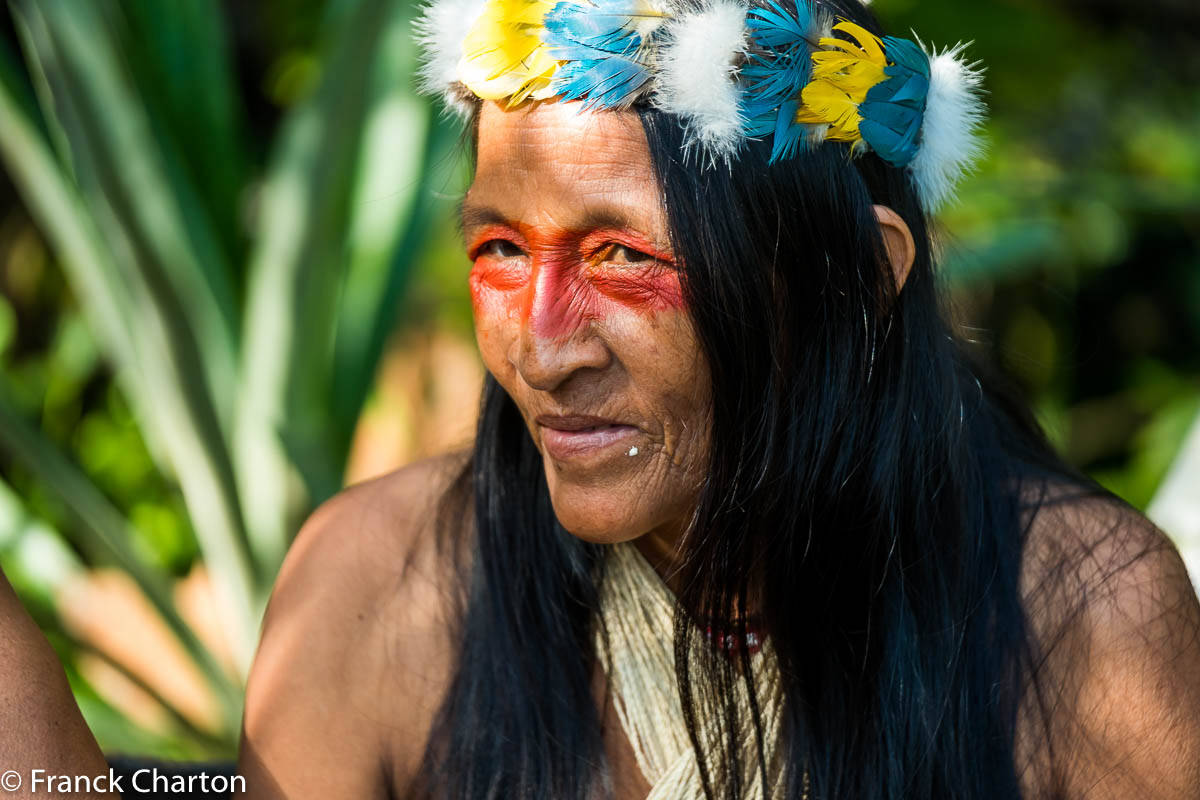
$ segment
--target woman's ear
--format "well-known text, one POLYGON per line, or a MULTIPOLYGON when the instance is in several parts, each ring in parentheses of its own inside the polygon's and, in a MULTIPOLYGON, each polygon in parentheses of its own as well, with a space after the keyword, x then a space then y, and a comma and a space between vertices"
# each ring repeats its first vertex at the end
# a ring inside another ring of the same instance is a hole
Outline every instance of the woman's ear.
POLYGON ((889 207, 881 205, 873 205, 885 245, 898 292, 902 289, 915 259, 915 243, 909 227, 899 215, 889 207))

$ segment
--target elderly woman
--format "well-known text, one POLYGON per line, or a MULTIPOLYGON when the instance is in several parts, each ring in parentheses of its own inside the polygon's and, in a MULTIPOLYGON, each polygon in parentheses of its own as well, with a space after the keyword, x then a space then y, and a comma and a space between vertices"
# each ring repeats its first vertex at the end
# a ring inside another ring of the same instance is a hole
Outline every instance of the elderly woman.
POLYGON ((350 489, 320 508, 297 539, 274 593, 249 687, 240 766, 255 798, 330 798, 1185 798, 1200 792, 1200 608, 1176 550, 1146 519, 1061 463, 1026 410, 953 334, 938 295, 929 218, 973 153, 979 76, 958 57, 880 34, 872 15, 855 1, 657 4, 618 0, 448 0, 432 7, 424 26, 429 78, 470 120, 475 171, 461 208, 478 345, 488 373, 475 447, 350 489))

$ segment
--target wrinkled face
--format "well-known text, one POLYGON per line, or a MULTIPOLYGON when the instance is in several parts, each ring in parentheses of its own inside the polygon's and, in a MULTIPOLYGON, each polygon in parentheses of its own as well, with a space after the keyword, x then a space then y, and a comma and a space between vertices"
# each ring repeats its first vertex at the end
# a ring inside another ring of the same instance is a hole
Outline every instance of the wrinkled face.
POLYGON ((577 103, 556 102, 507 111, 488 101, 480 114, 476 177, 463 202, 463 228, 472 268, 470 278, 477 341, 486 367, 515 401, 542 456, 554 510, 566 530, 589 541, 613 543, 649 535, 665 544, 673 542, 689 521, 708 456, 710 378, 683 300, 670 246, 665 214, 640 121, 632 111, 580 112, 577 103))

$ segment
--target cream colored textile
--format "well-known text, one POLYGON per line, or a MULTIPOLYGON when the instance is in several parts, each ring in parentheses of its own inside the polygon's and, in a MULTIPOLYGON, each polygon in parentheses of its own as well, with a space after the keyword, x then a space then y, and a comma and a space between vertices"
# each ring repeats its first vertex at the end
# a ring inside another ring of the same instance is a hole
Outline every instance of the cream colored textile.
MULTIPOLYGON (((702 800, 704 793, 696 757, 686 727, 674 666, 673 621, 674 599, 669 589, 631 543, 612 546, 601 592, 601 613, 604 625, 596 631, 596 648, 611 685, 615 709, 644 776, 653 788, 647 800, 702 800)), ((784 790, 777 747, 782 721, 782 698, 777 663, 767 641, 750 657, 755 693, 762 719, 764 752, 768 772, 769 792, 764 796, 757 746, 745 680, 737 680, 734 689, 740 714, 741 763, 745 798, 781 797, 784 790)), ((722 715, 698 705, 699 739, 705 744, 706 758, 717 796, 729 781, 722 756, 726 734, 722 715)), ((702 635, 695 637, 698 647, 712 647, 702 635)))

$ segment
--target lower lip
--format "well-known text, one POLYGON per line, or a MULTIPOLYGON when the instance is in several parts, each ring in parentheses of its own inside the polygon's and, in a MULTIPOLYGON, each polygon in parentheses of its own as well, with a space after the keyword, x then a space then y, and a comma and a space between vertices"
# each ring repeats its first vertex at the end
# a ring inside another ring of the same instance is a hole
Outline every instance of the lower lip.
POLYGON ((541 426, 541 438, 543 446, 551 457, 560 461, 582 458, 621 446, 627 446, 639 431, 636 427, 625 425, 608 425, 587 430, 573 431, 566 431, 541 426))

